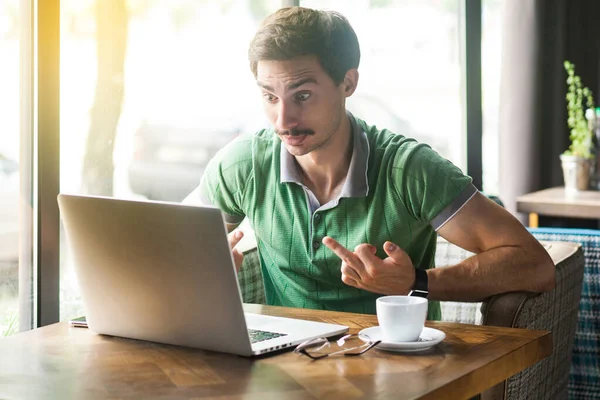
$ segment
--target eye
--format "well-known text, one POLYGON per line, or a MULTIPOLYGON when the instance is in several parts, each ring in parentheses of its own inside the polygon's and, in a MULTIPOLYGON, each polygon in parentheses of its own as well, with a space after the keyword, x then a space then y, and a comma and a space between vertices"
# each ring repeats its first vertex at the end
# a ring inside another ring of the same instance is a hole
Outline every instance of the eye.
POLYGON ((269 103, 273 103, 276 101, 277 97, 269 93, 263 93, 263 98, 269 103))
POLYGON ((297 100, 301 101, 305 101, 309 99, 311 95, 310 93, 306 92, 299 92, 301 93, 297 93, 295 97, 296 97, 297 100))

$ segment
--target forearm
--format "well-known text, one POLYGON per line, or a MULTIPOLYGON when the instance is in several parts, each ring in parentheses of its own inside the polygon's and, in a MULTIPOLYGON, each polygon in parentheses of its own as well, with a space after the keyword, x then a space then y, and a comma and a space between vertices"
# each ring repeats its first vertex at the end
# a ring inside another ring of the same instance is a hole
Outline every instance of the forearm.
POLYGON ((481 301, 495 294, 516 291, 543 292, 553 288, 555 279, 554 274, 554 266, 547 253, 541 254, 527 247, 515 246, 507 246, 488 250, 473 256, 456 265, 436 268, 428 270, 429 292, 429 299, 447 301, 481 301))

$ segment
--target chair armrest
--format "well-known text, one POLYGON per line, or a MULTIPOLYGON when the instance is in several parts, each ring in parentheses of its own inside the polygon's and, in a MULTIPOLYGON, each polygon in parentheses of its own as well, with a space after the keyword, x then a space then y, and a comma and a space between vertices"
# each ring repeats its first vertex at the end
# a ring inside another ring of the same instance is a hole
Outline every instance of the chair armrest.
POLYGON ((514 327, 517 317, 523 308, 527 306, 527 299, 540 295, 536 293, 524 292, 510 292, 493 296, 481 304, 482 325, 496 326, 501 327, 514 327))

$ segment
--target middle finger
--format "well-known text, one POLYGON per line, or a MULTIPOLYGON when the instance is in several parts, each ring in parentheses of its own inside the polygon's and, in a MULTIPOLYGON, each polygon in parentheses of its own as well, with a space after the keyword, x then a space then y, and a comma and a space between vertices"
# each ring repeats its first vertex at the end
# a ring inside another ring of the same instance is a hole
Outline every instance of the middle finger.
POLYGON ((381 260, 375 255, 373 249, 375 248, 371 245, 367 244, 361 244, 355 248, 355 253, 359 258, 364 268, 360 273, 365 273, 372 277, 376 269, 376 263, 381 260))

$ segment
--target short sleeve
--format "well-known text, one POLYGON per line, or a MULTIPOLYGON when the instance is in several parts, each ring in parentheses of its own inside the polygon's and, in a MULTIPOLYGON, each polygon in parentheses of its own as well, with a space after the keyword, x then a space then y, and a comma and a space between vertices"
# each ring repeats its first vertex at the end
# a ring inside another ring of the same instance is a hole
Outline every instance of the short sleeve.
POLYGON ((392 170, 392 176, 393 182, 404 204, 415 219, 430 223, 438 230, 440 224, 438 216, 443 216, 450 210, 462 207, 472 196, 476 192, 476 188, 472 185, 472 178, 466 175, 457 167, 448 160, 441 156, 427 145, 413 142, 405 146, 400 147, 397 152, 392 170))
POLYGON ((245 218, 244 195, 247 186, 253 182, 252 154, 252 138, 248 135, 235 140, 220 150, 208 164, 205 170, 199 187, 196 191, 195 196, 199 197, 202 203, 217 206, 225 215, 226 223, 239 223, 245 218))

